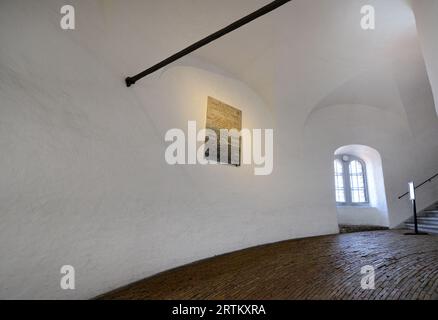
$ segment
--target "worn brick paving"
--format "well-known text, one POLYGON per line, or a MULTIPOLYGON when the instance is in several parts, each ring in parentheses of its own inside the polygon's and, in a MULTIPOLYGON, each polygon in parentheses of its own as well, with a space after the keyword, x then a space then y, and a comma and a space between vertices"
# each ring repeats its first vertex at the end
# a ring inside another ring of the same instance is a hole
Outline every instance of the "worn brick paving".
POLYGON ((252 299, 310 299, 357 300, 438 299, 438 236, 406 236, 400 231, 378 231, 327 236, 287 241, 248 249, 202 261, 162 273, 100 297, 102 299, 252 299), (375 290, 363 290, 360 284, 362 276, 360 272, 364 265, 371 265, 375 267, 375 290))

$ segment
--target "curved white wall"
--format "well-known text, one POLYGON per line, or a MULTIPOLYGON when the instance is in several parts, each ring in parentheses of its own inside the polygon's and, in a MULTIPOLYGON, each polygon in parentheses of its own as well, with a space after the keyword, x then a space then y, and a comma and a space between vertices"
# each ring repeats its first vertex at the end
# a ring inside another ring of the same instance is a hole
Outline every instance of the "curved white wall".
MULTIPOLYGON (((175 67, 142 83, 133 89, 124 88, 122 78, 79 45, 62 38, 57 42, 60 48, 34 48, 27 56, 26 70, 19 69, 25 61, 17 58, 16 51, 22 40, 14 34, 1 54, 2 95, 0 143, 2 147, 1 215, 0 252, 2 259, 0 270, 1 281, 0 298, 86 298, 167 269, 210 256, 250 246, 284 239, 292 236, 293 215, 285 216, 285 212, 275 212, 276 202, 270 193, 272 179, 268 177, 255 177, 251 167, 236 168, 229 166, 168 166, 164 159, 165 148, 164 135, 170 128, 181 128, 186 131, 188 120, 197 120, 201 130, 205 125, 207 97, 213 96, 243 110, 243 127, 248 128, 272 128, 272 120, 261 100, 242 83, 213 72, 191 67, 175 67), (77 290, 66 293, 59 288, 59 267, 69 263, 76 268, 77 290), (47 53, 52 56, 46 61, 51 67, 44 65, 47 53), (69 57, 65 67, 64 55, 69 57)), ((58 39, 55 32, 48 35, 58 39)))
MULTIPOLYGON (((72 1, 77 10, 77 31, 62 31, 59 26, 59 8, 65 2, 56 0, 36 1, 0 1, 0 168, 0 298, 87 298, 167 269, 214 255, 267 242, 339 232, 333 186, 332 152, 343 145, 360 144, 375 148, 381 154, 387 194, 390 227, 395 226, 410 216, 409 201, 396 200, 409 180, 425 178, 437 169, 438 147, 438 130, 430 87, 414 30, 399 32, 397 19, 388 21, 383 37, 361 33, 355 14, 360 10, 360 1, 295 1, 275 14, 275 38, 266 60, 276 63, 254 71, 257 75, 270 70, 267 92, 269 106, 246 84, 229 75, 221 68, 192 57, 145 79, 129 90, 124 86, 123 77, 155 62, 240 16, 253 1, 238 2, 198 1, 216 14, 203 16, 176 1, 109 1, 72 1), (206 100, 209 95, 242 109, 245 128, 275 128, 274 173, 267 177, 255 177, 251 168, 183 166, 169 167, 164 160, 164 133, 171 128, 185 128, 188 120, 205 121, 206 100), (62 291, 59 286, 60 266, 71 263, 76 269, 76 291, 62 291), (230 13, 221 20, 212 8, 230 13), (157 25, 164 21, 166 26, 157 37, 157 25), (398 42, 387 42, 394 35, 398 42)), ((410 16, 397 0, 372 2, 384 10, 395 7, 409 27, 410 16)), ((225 50, 222 55, 231 59, 247 59, 238 43, 234 50, 225 50)), ((425 206, 436 200, 436 189, 430 188, 419 195, 425 206)))
POLYGON ((426 64, 429 77, 434 95, 436 110, 438 114, 438 44, 437 37, 438 23, 437 19, 438 13, 438 2, 434 0, 415 0, 411 1, 416 19, 418 32, 426 64))
MULTIPOLYGON (((168 166, 164 159, 165 149, 164 134, 171 128, 187 128, 187 120, 197 120, 202 127, 205 123, 207 97, 212 96, 243 110, 243 126, 247 128, 274 128, 272 116, 260 98, 243 83, 232 78, 213 66, 191 59, 151 76, 129 89, 125 87, 120 63, 103 42, 93 43, 94 32, 106 34, 101 28, 85 30, 77 23, 78 31, 69 33, 59 28, 58 13, 53 1, 42 3, 13 1, 0 3, 0 144, 2 151, 0 193, 0 299, 25 298, 88 298, 170 268, 208 257, 255 245, 292 238, 332 233, 337 233, 336 218, 330 211, 318 210, 319 205, 300 200, 301 192, 294 192, 297 181, 283 172, 276 172, 271 176, 254 176, 253 167, 209 166, 168 166), (74 265, 76 272, 76 291, 62 291, 59 286, 61 265, 74 265)), ((99 11, 91 5, 87 14, 99 23, 99 11)))

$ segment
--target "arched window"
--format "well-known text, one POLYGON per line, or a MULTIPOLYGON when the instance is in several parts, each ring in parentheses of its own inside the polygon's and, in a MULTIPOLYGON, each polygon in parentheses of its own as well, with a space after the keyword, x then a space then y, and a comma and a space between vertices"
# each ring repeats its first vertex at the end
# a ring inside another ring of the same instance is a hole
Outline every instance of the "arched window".
POLYGON ((336 202, 340 205, 366 205, 369 203, 366 177, 366 169, 364 161, 356 157, 348 155, 340 155, 342 156, 337 156, 334 162, 335 176, 336 202))

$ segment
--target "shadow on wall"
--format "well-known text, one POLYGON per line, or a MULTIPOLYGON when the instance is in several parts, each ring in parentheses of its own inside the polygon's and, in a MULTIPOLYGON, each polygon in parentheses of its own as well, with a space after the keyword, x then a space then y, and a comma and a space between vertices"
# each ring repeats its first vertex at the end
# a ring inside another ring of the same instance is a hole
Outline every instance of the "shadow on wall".
POLYGON ((362 145, 349 145, 341 147, 335 151, 335 156, 349 155, 362 160, 365 166, 366 184, 368 200, 365 205, 352 206, 337 206, 338 220, 339 225, 378 226, 389 227, 388 211, 381 157, 378 151, 370 147, 362 145))

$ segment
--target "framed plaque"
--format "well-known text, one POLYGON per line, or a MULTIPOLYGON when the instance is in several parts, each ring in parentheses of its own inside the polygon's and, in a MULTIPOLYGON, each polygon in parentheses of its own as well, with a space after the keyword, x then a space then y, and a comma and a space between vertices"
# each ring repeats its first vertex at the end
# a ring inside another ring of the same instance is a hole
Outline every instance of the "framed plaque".
POLYGON ((237 166, 241 166, 241 141, 240 132, 242 129, 242 111, 227 104, 211 97, 208 97, 207 108, 207 114, 206 129, 214 131, 215 135, 207 133, 206 140, 210 142, 210 145, 215 143, 217 147, 216 152, 212 152, 208 149, 205 151, 206 159, 217 161, 218 163, 229 164, 237 166))

